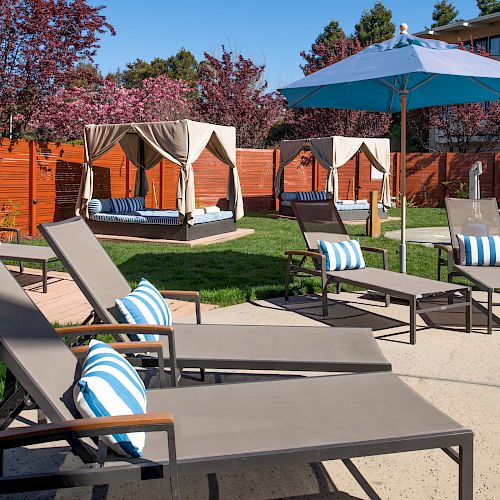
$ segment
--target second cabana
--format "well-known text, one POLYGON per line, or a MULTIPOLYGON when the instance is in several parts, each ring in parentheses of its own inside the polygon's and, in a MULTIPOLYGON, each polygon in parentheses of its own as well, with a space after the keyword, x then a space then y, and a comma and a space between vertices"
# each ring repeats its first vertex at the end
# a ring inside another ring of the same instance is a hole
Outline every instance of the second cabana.
POLYGON ((275 182, 275 196, 280 200, 280 215, 293 215, 291 208, 291 201, 296 200, 306 201, 310 200, 333 199, 344 221, 366 218, 370 209, 367 200, 340 200, 338 193, 338 169, 345 164, 359 151, 363 151, 372 164, 382 175, 382 183, 380 195, 379 211, 382 217, 386 217, 386 211, 391 206, 389 177, 391 164, 390 151, 390 140, 382 138, 360 138, 336 136, 314 138, 280 141, 280 161, 275 182), (323 168, 327 170, 327 177, 324 191, 312 191, 284 192, 284 176, 285 168, 305 148, 309 149, 311 153, 323 168))

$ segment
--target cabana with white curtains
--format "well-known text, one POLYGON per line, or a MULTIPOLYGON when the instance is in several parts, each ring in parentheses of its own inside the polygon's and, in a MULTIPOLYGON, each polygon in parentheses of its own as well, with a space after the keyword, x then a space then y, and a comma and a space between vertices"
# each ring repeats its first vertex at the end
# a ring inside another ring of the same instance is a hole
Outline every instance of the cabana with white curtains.
POLYGON ((76 209, 77 215, 88 216, 88 202, 92 199, 93 187, 93 174, 92 163, 112 148, 118 142, 128 158, 138 169, 135 188, 135 196, 145 196, 149 188, 145 172, 157 164, 163 157, 180 166, 180 173, 177 186, 177 209, 179 213, 179 219, 192 223, 195 207, 195 195, 193 165, 205 147, 217 158, 228 165, 230 172, 228 186, 229 209, 233 212, 235 221, 244 216, 243 201, 236 163, 236 128, 186 120, 165 122, 89 125, 85 125, 84 136, 85 160, 76 209))
POLYGON ((325 188, 327 193, 333 196, 334 201, 338 202, 338 169, 348 161, 358 150, 362 150, 376 169, 383 173, 381 195, 380 201, 386 210, 390 207, 390 185, 389 181, 390 169, 390 139, 368 138, 359 138, 336 136, 331 137, 290 140, 285 140, 280 142, 280 164, 276 175, 275 190, 276 198, 284 191, 282 184, 284 169, 300 152, 303 148, 308 147, 321 166, 328 171, 328 175, 325 188))

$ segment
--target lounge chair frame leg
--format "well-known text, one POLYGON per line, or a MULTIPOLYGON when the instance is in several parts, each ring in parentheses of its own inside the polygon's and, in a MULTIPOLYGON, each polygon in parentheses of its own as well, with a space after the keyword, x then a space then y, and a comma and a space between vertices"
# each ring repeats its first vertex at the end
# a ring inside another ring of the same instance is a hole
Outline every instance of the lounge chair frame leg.
POLYGON ((472 434, 463 445, 459 446, 459 500, 472 500, 473 496, 473 438, 472 434))
POLYGON ((465 310, 466 332, 469 333, 472 331, 472 292, 470 288, 469 287, 465 293, 465 304, 466 302, 465 310))
POLYGON ((48 269, 48 265, 47 261, 44 261, 42 265, 43 267, 43 286, 42 284, 43 293, 47 293, 48 289, 47 279, 48 269))
POLYGON ((179 500, 180 496, 179 477, 177 459, 176 452, 175 433, 173 425, 171 428, 167 429, 168 443, 169 458, 170 478, 170 482, 172 497, 173 500, 179 500))
POLYGON ((416 317, 417 309, 416 298, 414 297, 409 300, 410 312, 410 343, 413 345, 417 344, 416 343, 416 317))
POLYGON ((488 296, 487 313, 487 332, 488 334, 492 334, 493 326, 493 290, 488 288, 487 292, 488 296))

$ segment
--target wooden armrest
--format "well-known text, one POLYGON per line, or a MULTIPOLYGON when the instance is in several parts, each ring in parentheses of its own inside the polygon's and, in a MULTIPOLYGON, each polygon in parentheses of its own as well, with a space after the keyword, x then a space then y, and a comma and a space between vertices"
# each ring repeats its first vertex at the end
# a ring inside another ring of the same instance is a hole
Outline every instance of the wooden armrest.
POLYGON ((295 256, 293 255, 310 257, 316 259, 320 259, 323 257, 321 253, 312 251, 304 250, 287 250, 289 251, 285 251, 285 255, 290 256, 295 256))
POLYGON ((361 249, 365 251, 371 252, 382 253, 387 253, 387 249, 383 248, 377 247, 361 246, 361 249))
MULTIPOLYGON (((107 343, 107 345, 115 349, 116 351, 124 353, 149 352, 162 352, 163 348, 162 343, 158 341, 133 341, 129 342, 121 342, 107 343)), ((89 348, 89 345, 82 345, 80 346, 75 346, 70 348, 73 353, 77 355, 81 355, 86 354, 89 348)))
POLYGON ((153 431, 163 431, 173 428, 175 422, 172 413, 152 413, 140 415, 128 415, 79 419, 61 422, 24 427, 10 428, 0 432, 0 449, 6 449, 40 443, 110 434, 126 432, 153 431))
POLYGON ((361 250, 364 251, 377 253, 383 256, 382 257, 383 262, 382 262, 384 271, 389 269, 388 257, 388 253, 387 249, 381 248, 379 247, 361 246, 361 250))
POLYGON ((84 325, 78 326, 57 328, 56 331, 60 336, 77 337, 88 335, 94 335, 106 333, 123 333, 128 335, 136 333, 141 334, 171 335, 174 331, 173 326, 144 325, 126 324, 97 324, 95 325, 84 325))
POLYGON ((453 253, 453 248, 451 245, 440 243, 435 243, 433 244, 434 248, 441 250, 446 251, 448 254, 453 253))

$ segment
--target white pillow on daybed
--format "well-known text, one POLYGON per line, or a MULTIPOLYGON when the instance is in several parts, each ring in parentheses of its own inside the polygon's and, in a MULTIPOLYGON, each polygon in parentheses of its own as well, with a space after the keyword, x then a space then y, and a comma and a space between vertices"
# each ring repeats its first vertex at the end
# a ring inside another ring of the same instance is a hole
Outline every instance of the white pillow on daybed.
POLYGON ((219 207, 215 206, 209 206, 204 209, 206 214, 213 213, 217 213, 221 211, 219 207))

